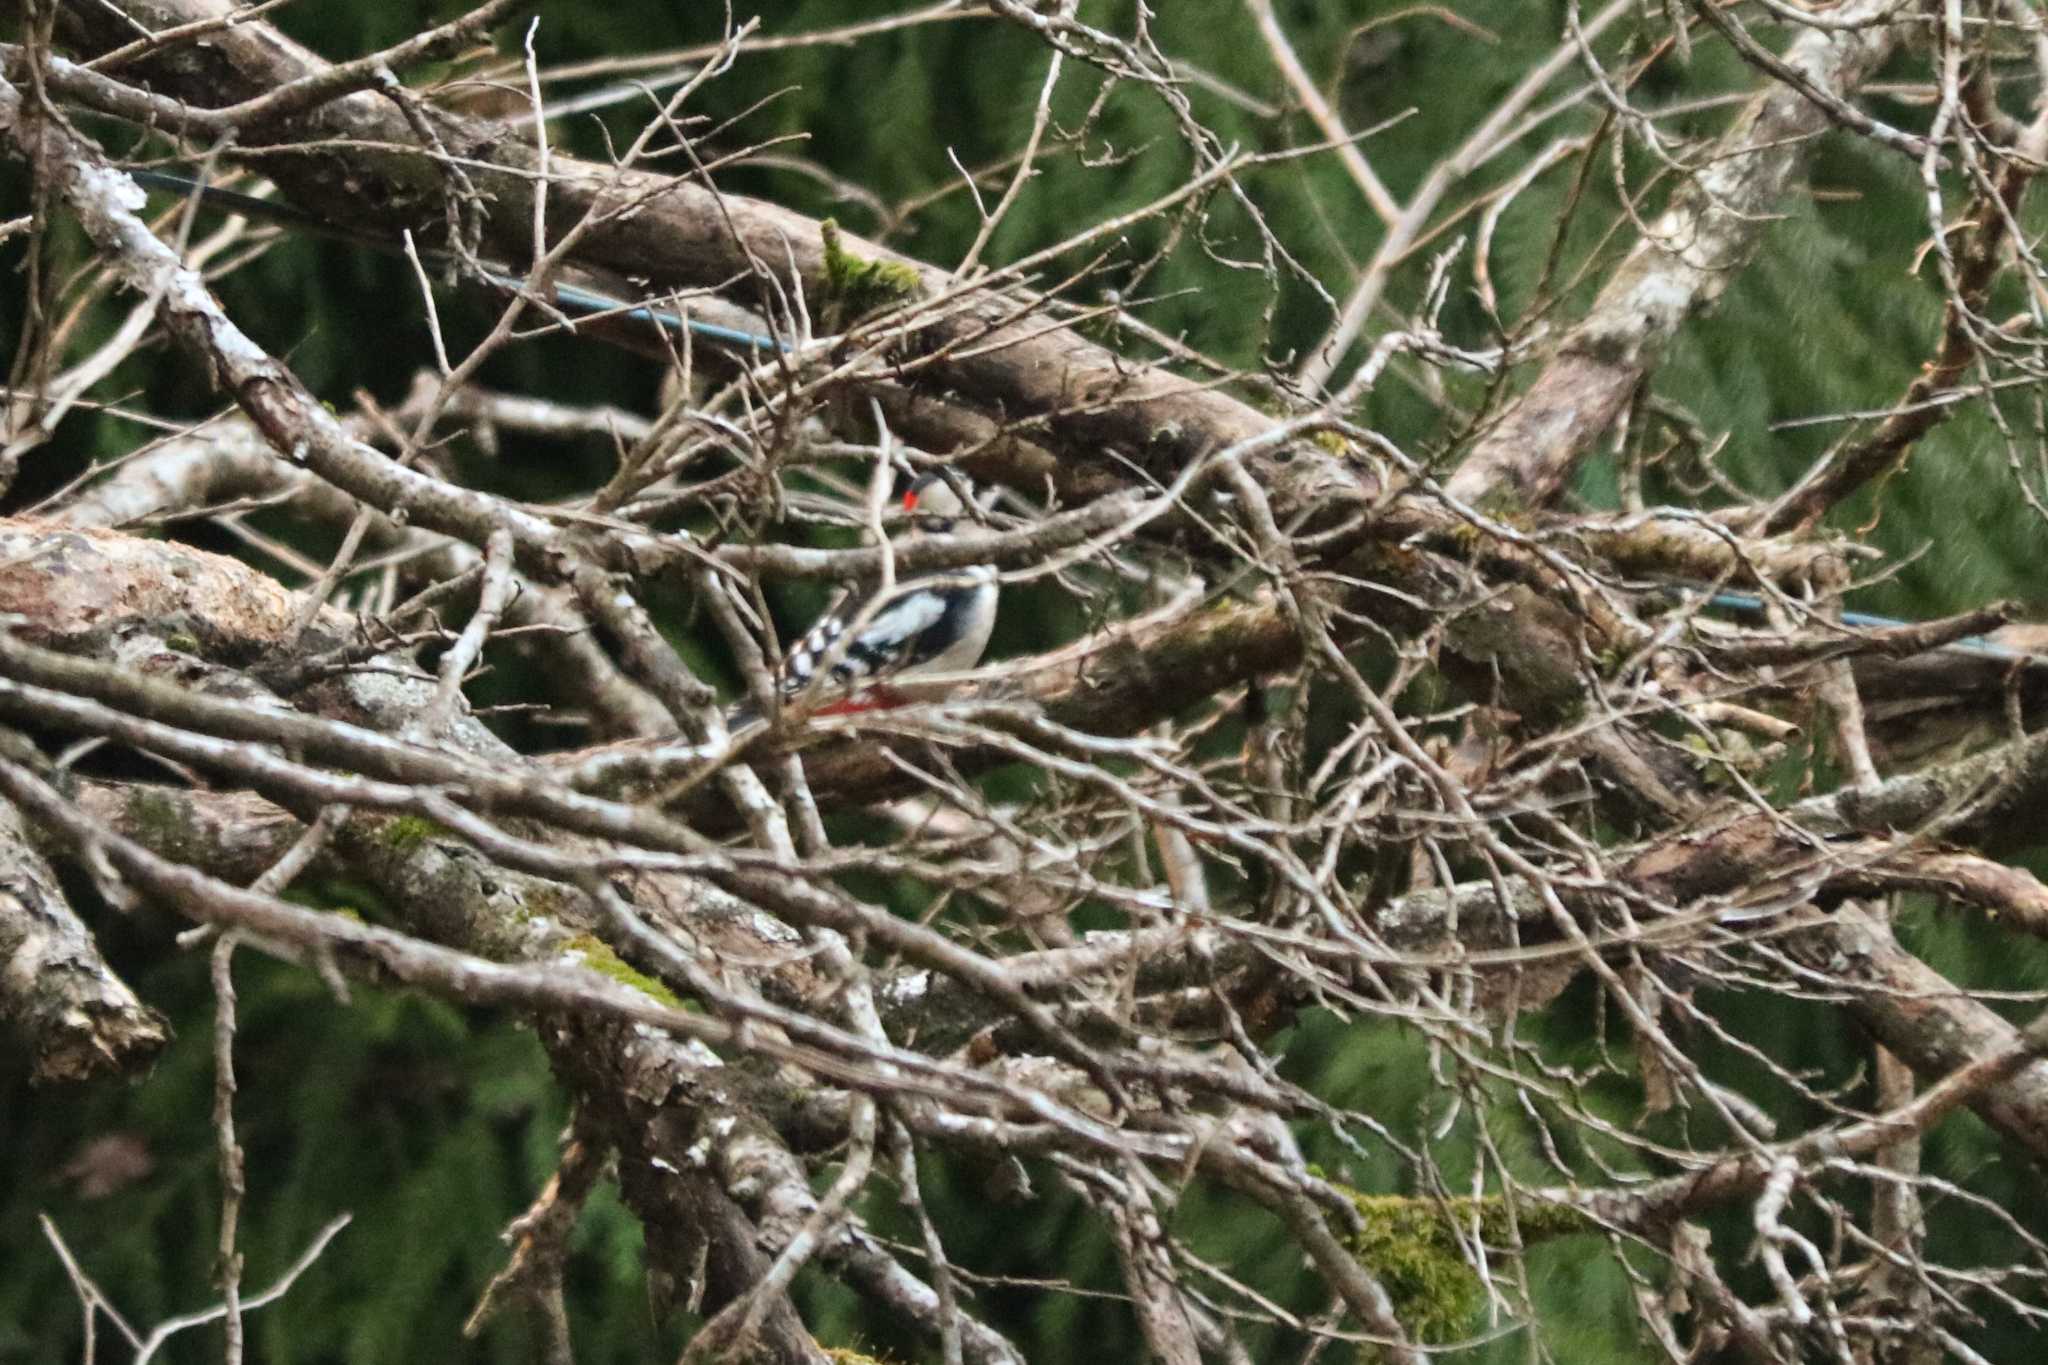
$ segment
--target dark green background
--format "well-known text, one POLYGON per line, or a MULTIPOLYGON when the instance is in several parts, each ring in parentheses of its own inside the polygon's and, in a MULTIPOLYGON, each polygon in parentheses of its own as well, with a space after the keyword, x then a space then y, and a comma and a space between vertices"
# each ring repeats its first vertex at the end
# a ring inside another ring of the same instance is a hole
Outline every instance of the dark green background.
MULTIPOLYGON (((536 1359, 524 1322, 502 1321, 474 1345, 457 1330, 502 1254, 496 1235, 546 1181, 567 1111, 540 1049, 516 1018, 362 991, 344 1008, 307 975, 243 955, 239 1117, 249 1153, 248 1285, 263 1286, 336 1211, 356 1219, 284 1303, 251 1317, 252 1359, 278 1363, 536 1359)), ((90 1272, 137 1324, 210 1301, 217 1198, 208 1122, 210 1001, 203 957, 177 953, 162 914, 114 915, 82 883, 72 888, 129 981, 177 1022, 178 1041, 145 1079, 32 1092, 14 1056, 0 1056, 0 1361, 74 1358, 79 1312, 34 1219, 47 1211, 90 1272), (69 1167, 86 1143, 127 1134, 149 1154, 149 1170, 110 1197, 86 1199, 69 1167)), ((1722 468, 1755 491, 1780 487, 1840 430, 1774 423, 1889 403, 1932 349, 1940 314, 1931 270, 1910 271, 1928 226, 1908 162, 1837 135, 1823 140, 1811 169, 1820 200, 1798 195, 1714 314, 1688 328, 1655 379, 1655 393, 1729 441, 1722 468)), ((713 125, 752 108, 716 147, 802 132, 801 154, 892 204, 959 183, 946 151, 975 167, 1022 145, 1046 63, 1026 32, 976 18, 872 38, 855 47, 747 57, 691 105, 713 125)), ((1397 5, 1281 3, 1298 51, 1354 128, 1399 118, 1365 148, 1388 186, 1404 196, 1557 39, 1563 7, 1519 2, 1459 6, 1487 37, 1418 13, 1357 33, 1397 5)), ((2026 512, 1983 416, 1969 410, 1933 435, 1889 487, 1870 541, 1914 562, 1855 605, 1912 614, 2037 595, 2040 523, 2026 512)), ((337 406, 359 387, 392 404, 432 357, 414 284, 401 263, 357 248, 311 243, 281 247, 219 287, 232 316, 337 406)), ((1291 1075, 1431 1150, 1451 1191, 1467 1190, 1476 1118, 1529 1180, 1554 1180, 1518 1107, 1485 1089, 1468 1094, 1444 1141, 1426 1139, 1447 1105, 1412 1030, 1314 1013, 1270 1043, 1291 1075)), ((1140 288, 1146 319, 1233 366, 1290 365, 1329 323, 1314 289, 1255 270, 1260 245, 1241 209, 1221 196, 1140 288)), ((1052 154, 989 247, 999 263, 1162 195, 1190 173, 1191 160, 1158 94, 1130 84, 1110 96, 1082 151, 1052 154)), ((1067 1278, 1085 1290, 1115 1289, 1114 1256, 1098 1227, 1048 1170, 1034 1169, 1036 1203, 1001 1207, 972 1163, 932 1162, 924 1189, 958 1263, 980 1274, 1067 1278)), ((583 1364, 673 1358, 687 1323, 656 1328, 641 1285, 637 1226, 605 1191, 581 1222, 569 1273, 577 1351, 583 1364)), ((1379 227, 1333 161, 1320 158, 1255 168, 1242 181, 1287 251, 1340 298, 1379 227)), ((1544 1345, 1561 1361, 1641 1360, 1627 1280, 1611 1246, 1581 1238, 1541 1250, 1530 1265, 1544 1345)), ((1038 1362, 1131 1359, 1140 1348, 1128 1314, 1112 1300, 1011 1285, 984 1290, 979 1306, 1038 1362)), ((655 51, 716 37, 717 6, 615 0, 538 6, 543 61, 655 51)), ((1199 1187, 1177 1209, 1177 1229, 1199 1251, 1301 1313, 1325 1306, 1271 1218, 1199 1187)), ((1533 1057, 1587 1076, 1580 1102, 1625 1126, 1642 1098, 1627 1074, 1627 1038, 1580 989, 1517 1031, 1533 1057)), ((1705 1000, 1749 1041, 1823 1090, 1868 1072, 1868 1048, 1823 1007, 1749 996, 1705 1000)), ((581 342, 551 341, 513 348, 490 362, 486 383, 571 400, 652 410, 660 369, 581 342)), ((1278 107, 1287 103, 1248 18, 1226 3, 1158 5, 1153 32, 1169 54, 1278 107)), ((2041 953, 1921 908, 1907 920, 1909 943, 1959 980, 2020 991, 2043 985, 2041 953)), ((1491 253, 1505 317, 1523 313, 1554 241, 1577 162, 1539 180, 1505 216, 1491 253)), ((2033 1172, 1966 1116, 1929 1141, 1928 1170, 2005 1206, 2046 1236, 2033 1172)), ((466 475, 525 497, 565 496, 606 476, 610 449, 509 441, 496 459, 462 453, 466 475)), ((1363 415, 1417 456, 1439 458, 1484 384, 1450 375, 1447 414, 1399 374, 1381 383, 1363 415)), ((397 40, 450 6, 303 4, 280 22, 336 59, 397 40)), ((29 461, 5 508, 13 512, 136 439, 134 427, 80 415, 29 461)), ((1629 242, 1604 150, 1563 237, 1562 278, 1598 278, 1629 242)), ((917 1358, 916 1346, 820 1276, 805 1275, 801 1298, 822 1340, 917 1358)), ((1753 74, 1704 41, 1687 64, 1667 57, 1635 89, 1646 107, 1748 88, 1753 74)), ((875 214, 804 174, 739 167, 723 183, 872 234, 875 214)), ((1219 143, 1272 152, 1315 137, 1304 119, 1257 115, 1190 83, 1187 98, 1219 143)), ((153 350, 106 387, 169 417, 199 417, 213 402, 178 361, 153 350)), ((889 244, 939 264, 959 257, 977 226, 970 201, 955 191, 891 232, 889 244)), ((1367 1190, 1414 1192, 1419 1179, 1362 1127, 1355 1148, 1304 1132, 1312 1157, 1367 1190)), ((1758 1100, 1790 1131, 1823 1119, 1753 1064, 1704 1035, 1693 1040, 1710 1072, 1758 1100)), ((2014 1242, 1992 1219, 1937 1205, 1930 1253, 1963 1264, 2006 1264, 2014 1242)), ((1084 612, 1046 593, 1007 614, 997 650, 1042 649, 1078 628, 1084 612)), ((1452 205, 1503 181, 1551 138, 1592 129, 1591 106, 1556 119, 1452 194, 1452 205)), ((821 0, 760 10, 771 35, 874 17, 881 6, 821 0)), ((1470 290, 1469 260, 1459 265, 1441 327, 1453 343, 1482 349, 1497 340, 1470 290)), ((1123 288, 1163 234, 1152 224, 1130 231, 1088 288, 1123 288)), ((1760 1296, 1741 1217, 1708 1220, 1733 1283, 1760 1296)), ((1096 97, 1100 74, 1071 62, 1054 109, 1069 130, 1096 97)), ((1997 1315, 1972 1343, 1995 1359, 2021 1359, 2026 1338, 1997 1315)), ((480 337, 490 316, 476 303, 443 299, 452 340, 480 337)), ((1403 316, 1419 299, 1428 251, 1400 274, 1386 302, 1403 316)), ((1595 462, 1577 490, 1590 506, 1612 504, 1612 468, 1595 462)), ((1611 61, 1645 49, 1632 16, 1599 44, 1611 61)), ((885 1232, 916 1239, 880 1184, 868 1213, 885 1232)), ((1512 1332, 1460 1359, 1524 1360, 1527 1341, 1512 1332)), ((1715 108, 1660 123, 1666 135, 1711 131, 1727 113, 1715 108)), ((1084 18, 1129 33, 1128 5, 1089 3, 1084 18)), ((163 1358, 214 1359, 217 1339, 197 1331, 163 1358)), ((1292 1359, 1297 1338, 1253 1333, 1259 1359, 1292 1359)), ((1651 1131, 1710 1142, 1713 1129, 1665 1115, 1651 1131)), ((555 131, 585 155, 604 145, 587 120, 555 131)), ((0 328, 18 325, 21 276, 10 268, 0 328)), ((1837 512, 1837 526, 1862 527, 1875 507, 1868 493, 1837 512)), ((1877 100, 1882 117, 1917 128, 1923 108, 1877 100)), ((1633 148, 1625 166, 1639 192, 1654 167, 1633 148)), ((817 600, 808 589, 777 601, 797 621, 817 600)), ((1583 283, 1551 315, 1568 321, 1591 297, 1583 283)), ((1590 1155, 1566 1135, 1563 1156, 1592 1179, 1590 1155)), ((516 695, 523 680, 510 660, 494 689, 516 695)), ((608 116, 614 135, 631 136, 630 104, 608 116)), ((200 527, 177 533, 215 549, 230 544, 200 527)), ((1921 78, 1903 59, 1888 77, 1921 78)))

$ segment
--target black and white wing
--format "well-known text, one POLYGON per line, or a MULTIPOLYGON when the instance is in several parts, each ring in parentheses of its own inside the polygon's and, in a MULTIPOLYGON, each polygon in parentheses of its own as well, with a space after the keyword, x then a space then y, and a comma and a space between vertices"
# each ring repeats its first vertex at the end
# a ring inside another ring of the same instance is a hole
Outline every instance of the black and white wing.
POLYGON ((984 565, 957 573, 935 576, 901 585, 876 607, 829 612, 789 651, 780 670, 779 687, 784 696, 793 696, 811 686, 821 666, 826 669, 825 684, 834 692, 852 692, 910 674, 971 668, 985 649, 994 620, 997 592, 995 571, 984 565))

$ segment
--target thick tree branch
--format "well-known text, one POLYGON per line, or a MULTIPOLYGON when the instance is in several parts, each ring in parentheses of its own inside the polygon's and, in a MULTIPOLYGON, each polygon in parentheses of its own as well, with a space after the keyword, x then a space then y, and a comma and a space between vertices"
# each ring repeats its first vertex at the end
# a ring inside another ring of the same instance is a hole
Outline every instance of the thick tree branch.
MULTIPOLYGON (((969 297, 947 273, 847 237, 842 251, 914 271, 917 368, 935 390, 956 389, 1013 421, 1028 420, 1073 461, 1092 462, 1111 449, 1165 481, 1214 451, 1254 440, 1272 425, 1271 417, 1219 390, 1126 360, 1062 327, 1045 323, 1028 297, 987 292, 1013 272, 979 282, 969 297)), ((739 278, 802 294, 819 317, 834 291, 818 221, 702 184, 552 157, 544 202, 550 236, 581 230, 577 260, 663 288, 720 288, 739 278)), ((241 146, 303 206, 353 224, 369 218, 396 230, 443 222, 448 210, 477 215, 485 235, 509 260, 530 260, 540 160, 537 150, 498 127, 429 112, 440 145, 458 157, 480 198, 460 205, 415 128, 385 100, 356 94, 330 102, 295 122, 289 141, 339 138, 361 148, 342 183, 313 161, 241 146)), ((223 33, 204 55, 180 48, 138 62, 158 87, 198 105, 251 98, 311 76, 326 65, 258 23, 223 33)), ((1259 469, 1288 515, 1306 510, 1326 516, 1360 504, 1376 490, 1372 478, 1304 446, 1284 463, 1262 461, 1259 469)), ((121 40, 120 29, 88 5, 64 13, 89 48, 121 40)), ((210 16, 224 0, 177 0, 161 9, 159 21, 186 23, 210 16)), ((95 91, 52 74, 52 85, 89 102, 95 91)), ((150 118, 176 128, 171 109, 152 108, 150 118)))
POLYGON ((119 1074, 146 1066, 169 1040, 164 1015, 144 1004, 104 961, 90 931, 69 905, 53 873, 31 842, 15 807, 0 802, 0 1023, 31 1059, 30 1074, 37 1083, 76 1082, 105 1073, 119 1074))
MULTIPOLYGON (((1830 112, 1802 91, 1771 80, 1755 95, 1673 195, 1670 205, 1610 277, 1587 315, 1562 341, 1554 358, 1473 448, 1448 484, 1453 495, 1471 503, 1493 496, 1526 508, 1551 504, 1654 367, 1678 329, 1717 299, 1759 249, 1781 197, 1805 164, 1813 139, 1830 126, 1830 112)), ((1895 50, 1903 35, 1901 22, 1884 20, 1895 0, 1853 0, 1829 15, 1836 23, 1809 29, 1795 39, 1783 60, 1820 90, 1837 97, 1851 93, 1895 50)))

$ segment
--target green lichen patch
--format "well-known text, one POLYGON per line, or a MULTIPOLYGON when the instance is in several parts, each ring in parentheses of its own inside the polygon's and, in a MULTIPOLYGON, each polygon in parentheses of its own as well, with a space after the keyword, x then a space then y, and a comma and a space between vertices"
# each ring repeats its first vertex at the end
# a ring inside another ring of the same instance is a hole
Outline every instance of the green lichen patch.
POLYGON ((821 225, 824 253, 828 314, 834 327, 916 297, 923 285, 917 268, 901 262, 863 258, 845 249, 836 220, 827 218, 821 225))
POLYGON ((664 984, 627 964, 607 945, 593 935, 584 934, 569 938, 564 946, 582 956, 585 965, 603 975, 620 982, 670 1008, 681 1009, 687 1008, 684 1002, 664 984))
MULTIPOLYGON (((1476 1216, 1478 1237, 1490 1246, 1503 1246, 1511 1241, 1507 1210, 1498 1198, 1436 1200, 1352 1193, 1352 1199, 1363 1224, 1351 1241, 1351 1251, 1385 1285, 1401 1322, 1423 1343, 1441 1343, 1459 1337, 1483 1303, 1483 1285, 1461 1251, 1457 1228, 1470 1237, 1476 1216)), ((1525 1246, 1553 1237, 1595 1230, 1578 1210, 1526 1201, 1516 1205, 1514 1227, 1525 1246)))
POLYGON ((420 816, 400 815, 390 820, 384 828, 383 839, 387 846, 398 853, 408 852, 431 840, 452 836, 451 832, 437 822, 420 816))

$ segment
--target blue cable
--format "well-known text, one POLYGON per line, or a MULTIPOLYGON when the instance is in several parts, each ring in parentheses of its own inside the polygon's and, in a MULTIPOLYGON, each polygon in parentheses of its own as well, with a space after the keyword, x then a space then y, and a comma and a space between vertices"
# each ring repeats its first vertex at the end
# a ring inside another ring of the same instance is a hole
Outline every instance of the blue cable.
MULTIPOLYGON (((2042 656, 2000 645, 1982 637, 1969 637, 1941 647, 1946 650, 2010 660, 2038 660, 2042 656)), ((1761 597, 1747 593, 1720 591, 1709 597, 1709 605, 1720 609, 1761 616, 1767 605, 1761 597)), ((1838 622, 1845 627, 1861 629, 1890 629, 1919 623, 1886 616, 1854 611, 1842 611, 1838 622)))
MULTIPOLYGON (((140 185, 187 197, 195 196, 211 207, 284 227, 390 251, 399 249, 392 242, 352 230, 295 207, 222 188, 205 185, 189 177, 152 170, 134 170, 127 173, 140 185)), ((607 315, 649 323, 671 333, 687 332, 715 343, 760 351, 789 351, 789 344, 752 332, 680 316, 646 305, 637 305, 571 284, 555 284, 554 295, 565 311, 584 317, 607 315)), ((513 291, 523 287, 523 282, 511 276, 492 273, 487 276, 495 286, 513 291)), ((446 253, 430 253, 443 260, 446 253)))
MULTIPOLYGON (((186 177, 146 169, 128 172, 139 183, 168 192, 197 197, 215 207, 276 224, 389 250, 396 249, 393 243, 349 230, 292 206, 202 184, 186 177)), ((793 348, 776 338, 689 318, 646 305, 636 305, 576 286, 558 283, 553 287, 556 300, 566 311, 585 316, 611 315, 653 324, 672 334, 688 333, 720 344, 759 351, 787 351, 793 348)), ((1942 647, 1948 650, 2008 660, 2038 660, 2043 656, 2016 650, 1973 636, 1942 647)), ((1723 591, 1710 595, 1709 606, 1754 616, 1765 612, 1765 600, 1753 594, 1723 591)), ((1888 629, 1914 624, 1903 619, 1846 610, 1839 616, 1841 625, 1861 629, 1888 629)), ((488 276, 499 287, 517 291, 524 283, 509 275, 488 276)))
MULTIPOLYGON (((647 305, 635 305, 566 283, 556 283, 553 287, 556 302, 565 306, 565 310, 583 316, 609 315, 650 323, 672 333, 687 331, 696 336, 737 347, 786 352, 793 349, 789 344, 769 337, 695 319, 687 319, 647 305)), ((491 280, 502 288, 517 289, 522 283, 507 276, 491 275, 491 280)))

